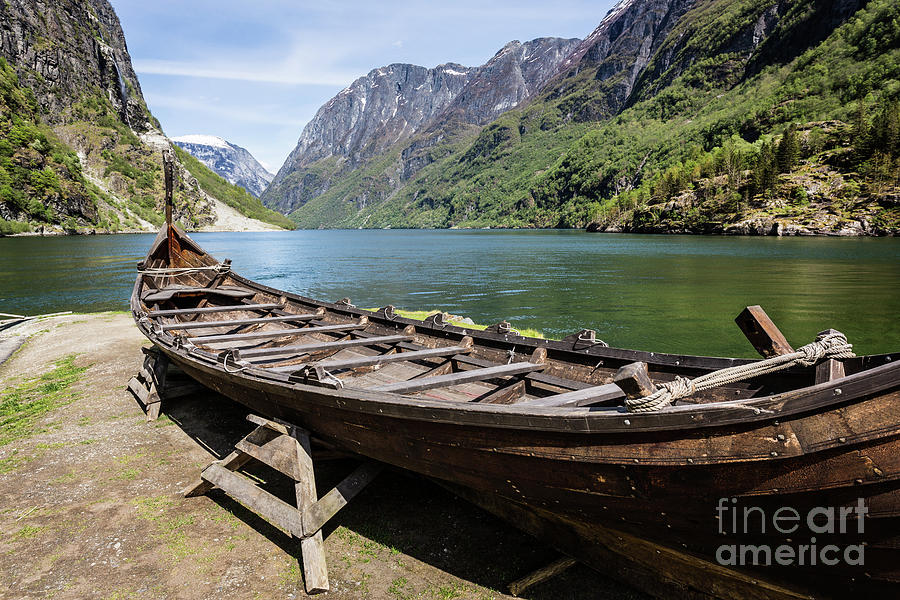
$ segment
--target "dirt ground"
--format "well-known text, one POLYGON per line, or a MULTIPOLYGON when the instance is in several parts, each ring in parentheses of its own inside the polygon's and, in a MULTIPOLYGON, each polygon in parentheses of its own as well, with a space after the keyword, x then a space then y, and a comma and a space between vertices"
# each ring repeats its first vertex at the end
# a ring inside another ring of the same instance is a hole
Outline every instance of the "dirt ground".
MULTIPOLYGON (((0 368, 0 598, 120 599, 141 598, 304 598, 297 543, 220 492, 186 500, 181 491, 196 480, 202 467, 228 453, 235 442, 252 428, 240 406, 210 391, 165 403, 159 420, 149 424, 125 385, 142 363, 141 346, 147 344, 126 313, 69 316, 21 325, 0 337, 31 336, 0 368), (41 398, 46 406, 23 418, 27 406, 21 398, 41 398)), ((448 600, 505 598, 506 584, 559 557, 552 550, 420 477, 387 470, 338 514, 324 531, 331 591, 319 597, 342 599, 448 600)), ((579 565, 522 595, 532 599, 641 598, 640 594, 579 565)), ((345 461, 316 466, 320 494, 356 465, 345 461)), ((294 500, 284 477, 258 466, 248 471, 289 502, 294 500)))

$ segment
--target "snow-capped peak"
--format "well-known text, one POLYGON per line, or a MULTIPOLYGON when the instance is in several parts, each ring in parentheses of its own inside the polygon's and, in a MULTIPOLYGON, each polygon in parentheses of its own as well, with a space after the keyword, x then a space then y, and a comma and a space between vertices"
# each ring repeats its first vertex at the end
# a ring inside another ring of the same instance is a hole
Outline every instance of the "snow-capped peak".
POLYGON ((194 144, 222 148, 228 148, 230 145, 226 140, 218 136, 199 134, 192 134, 171 138, 172 142, 177 142, 185 144, 194 144))

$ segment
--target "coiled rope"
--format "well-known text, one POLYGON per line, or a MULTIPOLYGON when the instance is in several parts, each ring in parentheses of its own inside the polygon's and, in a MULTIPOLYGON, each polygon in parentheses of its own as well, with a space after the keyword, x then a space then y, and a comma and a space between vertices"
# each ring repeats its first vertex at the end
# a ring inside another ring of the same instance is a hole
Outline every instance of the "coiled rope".
POLYGON ((812 366, 825 359, 839 359, 852 358, 856 356, 852 351, 852 346, 841 332, 830 330, 819 335, 814 342, 801 347, 793 352, 773 357, 752 363, 718 370, 693 379, 678 376, 674 381, 660 383, 655 392, 647 396, 625 400, 625 405, 630 412, 650 412, 658 410, 671 404, 678 399, 690 396, 696 392, 776 372, 795 366, 812 366))

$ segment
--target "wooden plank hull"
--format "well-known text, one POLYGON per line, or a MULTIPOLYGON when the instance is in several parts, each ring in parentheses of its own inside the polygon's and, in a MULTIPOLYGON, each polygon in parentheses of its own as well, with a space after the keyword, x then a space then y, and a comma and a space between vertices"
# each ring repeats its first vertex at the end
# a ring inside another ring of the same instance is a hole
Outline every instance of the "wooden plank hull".
MULTIPOLYGON (((306 429, 336 447, 440 480, 538 535, 592 565, 647 579, 655 572, 662 583, 643 586, 660 597, 717 598, 760 597, 838 597, 851 592, 900 592, 900 365, 887 356, 844 360, 847 375, 815 384, 815 370, 794 369, 763 379, 712 390, 701 401, 643 414, 628 413, 622 406, 553 406, 554 398, 567 398, 567 391, 608 384, 621 364, 645 361, 657 382, 749 362, 738 359, 662 355, 588 345, 531 339, 499 332, 478 332, 396 317, 387 309, 372 314, 341 304, 324 303, 271 289, 229 273, 214 279, 253 292, 244 301, 255 306, 284 306, 290 313, 322 315, 280 343, 264 332, 284 328, 284 319, 267 320, 251 310, 207 310, 196 296, 153 306, 171 321, 159 322, 142 298, 158 298, 161 281, 138 277, 131 301, 138 327, 190 376, 265 417, 283 419, 306 429), (254 345, 256 357, 278 356, 278 345, 335 352, 326 358, 366 368, 341 379, 321 368, 292 373, 320 354, 276 358, 274 364, 228 363, 242 352, 203 345, 210 332, 213 338, 254 345), (425 358, 425 364, 378 359, 379 353, 437 348, 464 345, 467 355, 425 358), (798 527, 788 534, 772 520, 785 507, 797 513, 798 527), (180 319, 209 319, 209 327, 182 327, 197 337, 173 337, 180 319), (478 397, 492 397, 491 390, 516 390, 510 404, 481 404, 478 397), (365 369, 374 364, 415 383, 399 385, 365 369), (444 380, 458 384, 456 392, 433 393, 444 380), (861 547, 862 559, 849 553, 832 565, 834 555, 861 547), (479 369, 448 378, 463 362, 479 369), (796 554, 790 562, 774 552, 783 545, 796 554), (362 355, 336 355, 365 346, 369 335, 373 341, 362 355), (653 556, 667 556, 667 568, 654 568, 653 556), (356 335, 352 344, 325 335, 356 335), (756 581, 769 596, 747 591, 756 581), (416 394, 402 395, 378 390, 401 388, 416 394), (515 353, 530 353, 535 363, 522 362, 515 353), (523 368, 486 368, 516 361, 523 368), (482 381, 502 371, 508 379, 482 381), (430 384, 416 385, 417 378, 431 376, 430 384)), ((172 256, 161 233, 147 260, 155 266, 194 267, 199 273, 177 276, 178 285, 203 285, 215 263, 182 233, 172 256)))
MULTIPOLYGON (((605 441, 595 434, 534 433, 500 428, 462 426, 366 415, 337 407, 325 408, 301 397, 264 393, 224 380, 214 373, 182 363, 181 367, 203 384, 246 405, 250 410, 296 423, 338 447, 471 490, 474 497, 499 498, 557 523, 568 523, 586 546, 608 529, 676 551, 687 551, 715 566, 716 550, 725 543, 781 546, 785 537, 769 527, 767 536, 755 531, 727 536, 719 532, 716 509, 722 498, 737 498, 742 506, 760 507, 768 516, 785 505, 805 515, 816 506, 853 506, 862 498, 869 510, 863 534, 815 535, 818 546, 866 543, 864 564, 857 568, 844 565, 773 566, 748 576, 776 581, 824 597, 841 597, 835 590, 895 589, 900 579, 900 439, 895 435, 820 453, 779 460, 728 462, 715 465, 648 466, 606 463, 597 459, 617 444, 634 450, 626 437, 617 434, 605 441)), ((770 432, 706 431, 703 438, 689 440, 698 445, 737 446, 749 437, 766 438, 770 432)), ((900 392, 872 399, 872 404, 887 416, 900 410, 900 392)), ((824 427, 829 413, 796 419, 781 425, 798 429, 824 427)), ((870 411, 866 404, 853 404, 843 412, 870 411)), ((605 564, 592 552, 583 556, 598 567, 605 564)), ((661 436, 656 445, 684 443, 661 436)))

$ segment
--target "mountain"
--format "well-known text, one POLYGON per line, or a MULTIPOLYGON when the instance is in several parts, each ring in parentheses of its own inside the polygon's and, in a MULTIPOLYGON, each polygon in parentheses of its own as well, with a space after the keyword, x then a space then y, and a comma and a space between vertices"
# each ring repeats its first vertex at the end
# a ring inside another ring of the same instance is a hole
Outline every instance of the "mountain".
POLYGON ((305 227, 592 227, 599 230, 764 233, 888 233, 900 231, 900 154, 896 104, 900 95, 900 5, 889 0, 758 0, 625 0, 615 6, 589 36, 572 48, 532 93, 488 122, 432 119, 404 143, 374 145, 362 166, 340 172, 341 158, 319 158, 300 167, 288 160, 277 177, 303 193, 284 203, 285 194, 262 197, 305 227))
MULTIPOLYGON (((51 232, 154 230, 162 223, 163 184, 161 151, 171 146, 145 103, 117 16, 107 0, 21 0, 0 4, 0 234, 30 231, 51 232)), ((253 200, 255 205, 229 191, 216 195, 199 182, 213 174, 204 167, 191 172, 180 162, 175 193, 176 217, 187 228, 216 227, 227 212, 228 223, 246 227, 269 227, 240 215, 251 210, 269 222, 290 227, 290 222, 253 200)))
POLYGON ((575 39, 541 38, 524 43, 511 41, 483 66, 470 68, 450 62, 430 69, 408 64, 395 64, 373 70, 357 80, 320 108, 301 133, 298 143, 262 197, 266 205, 286 213, 296 210, 340 184, 354 180, 373 167, 377 170, 377 177, 364 176, 362 184, 351 190, 352 202, 361 207, 378 201, 429 162, 432 149, 446 140, 470 133, 530 96, 555 72, 555 67, 580 40, 575 39))
POLYGON ((196 158, 207 167, 231 183, 245 189, 254 196, 259 197, 271 181, 274 175, 268 171, 245 149, 216 136, 195 134, 171 138, 172 142, 196 158))

